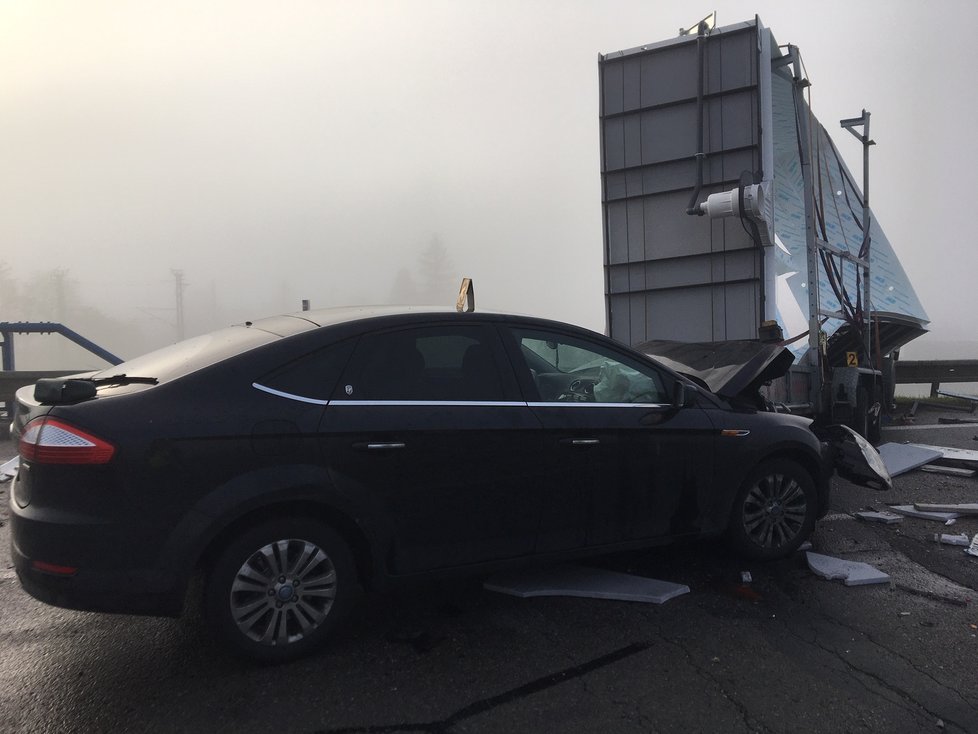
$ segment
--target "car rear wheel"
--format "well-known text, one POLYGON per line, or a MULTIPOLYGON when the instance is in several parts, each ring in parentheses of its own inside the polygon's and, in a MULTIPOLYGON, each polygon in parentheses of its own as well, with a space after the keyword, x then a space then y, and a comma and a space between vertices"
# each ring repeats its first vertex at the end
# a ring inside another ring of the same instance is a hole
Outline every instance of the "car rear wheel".
POLYGON ((356 595, 356 573, 352 554, 343 539, 329 527, 308 519, 284 518, 267 522, 246 530, 227 545, 214 562, 204 592, 204 612, 209 623, 219 638, 235 653, 262 662, 281 662, 301 657, 320 647, 349 610, 356 595))
POLYGON ((814 529, 817 510, 817 497, 814 483, 808 472, 794 461, 779 459, 761 463, 745 481, 737 495, 732 512, 728 535, 735 550, 749 558, 768 560, 783 557, 795 551, 814 529))

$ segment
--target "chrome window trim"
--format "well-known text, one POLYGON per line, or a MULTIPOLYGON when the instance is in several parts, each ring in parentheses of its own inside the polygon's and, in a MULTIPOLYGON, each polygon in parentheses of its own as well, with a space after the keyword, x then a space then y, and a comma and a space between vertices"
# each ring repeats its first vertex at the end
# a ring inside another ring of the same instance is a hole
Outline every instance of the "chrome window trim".
POLYGON ((315 399, 301 396, 274 389, 255 382, 251 385, 256 389, 278 397, 309 404, 321 405, 324 406, 328 405, 328 400, 315 399))
POLYGON ((441 406, 456 407, 484 407, 579 408, 640 408, 649 409, 670 407, 668 404, 650 403, 609 403, 574 401, 552 402, 479 401, 400 400, 334 400, 330 401, 305 397, 274 389, 256 382, 251 385, 256 389, 278 397, 304 403, 324 406, 331 405, 353 407, 379 406, 392 407, 437 407, 441 406))
POLYGON ((494 401, 452 401, 446 400, 442 401, 434 400, 333 400, 328 404, 339 406, 404 406, 408 407, 419 406, 442 406, 475 407, 527 407, 526 402, 494 401))
POLYGON ((640 408, 649 409, 670 407, 670 404, 648 403, 611 403, 576 401, 563 401, 561 402, 531 402, 527 404, 531 407, 558 407, 562 408, 573 407, 598 408, 640 408))

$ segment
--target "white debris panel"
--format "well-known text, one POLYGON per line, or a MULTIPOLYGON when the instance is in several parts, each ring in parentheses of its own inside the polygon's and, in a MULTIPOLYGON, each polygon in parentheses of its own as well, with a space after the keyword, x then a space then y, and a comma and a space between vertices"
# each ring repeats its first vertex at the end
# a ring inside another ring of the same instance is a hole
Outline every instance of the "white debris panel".
POLYGON ((661 604, 677 596, 689 593, 690 589, 686 585, 605 570, 577 566, 563 565, 495 575, 484 582, 485 589, 523 598, 543 596, 563 596, 640 602, 661 604))
POLYGON ((869 585, 889 582, 890 576, 868 564, 856 561, 849 561, 808 551, 806 554, 809 567, 816 575, 829 580, 842 580, 846 586, 869 585))
POLYGON ((954 512, 944 512, 924 511, 917 509, 912 505, 898 505, 896 506, 890 506, 890 509, 900 514, 921 519, 934 520, 944 522, 956 519, 961 516, 954 512))
POLYGON ((941 450, 908 444, 887 443, 878 447, 879 454, 891 477, 908 472, 942 457, 941 450))

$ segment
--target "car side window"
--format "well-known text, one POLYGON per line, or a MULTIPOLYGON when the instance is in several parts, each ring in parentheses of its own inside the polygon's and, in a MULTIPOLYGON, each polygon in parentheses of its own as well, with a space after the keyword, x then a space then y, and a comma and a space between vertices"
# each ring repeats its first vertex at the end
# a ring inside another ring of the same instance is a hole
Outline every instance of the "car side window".
POLYGON ((391 401, 502 401, 504 393, 491 345, 492 331, 481 326, 448 326, 407 329, 366 335, 362 337, 348 369, 337 387, 336 399, 391 401))
POLYGON ((574 337, 546 331, 514 329, 514 334, 542 402, 575 402, 660 404, 668 402, 665 380, 657 370, 597 343, 574 337))
POLYGON ((287 363, 259 380, 259 384, 290 396, 314 400, 328 400, 353 351, 354 341, 348 340, 324 348, 287 363))

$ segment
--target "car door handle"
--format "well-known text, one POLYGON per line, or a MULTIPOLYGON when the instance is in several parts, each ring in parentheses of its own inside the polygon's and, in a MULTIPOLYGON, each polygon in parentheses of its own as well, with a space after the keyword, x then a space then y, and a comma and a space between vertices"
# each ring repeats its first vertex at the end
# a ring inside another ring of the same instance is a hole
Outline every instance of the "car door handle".
POLYGON ((369 443, 363 442, 361 443, 354 443, 352 448, 359 450, 382 451, 401 449, 405 448, 406 444, 402 442, 371 442, 369 443))
POLYGON ((580 447, 584 447, 598 445, 601 440, 594 438, 573 438, 569 439, 561 439, 560 444, 580 447))

